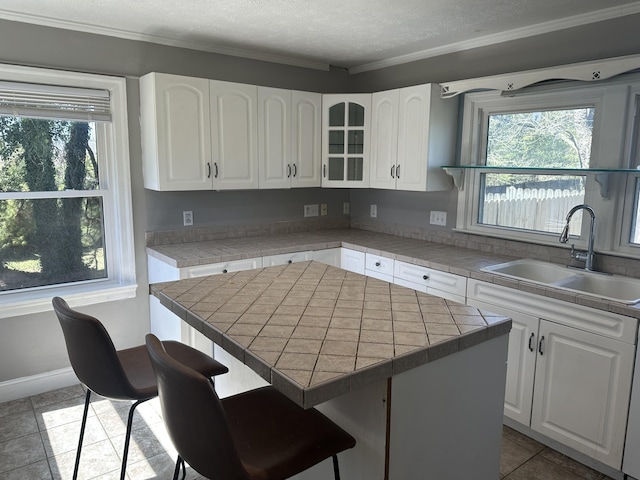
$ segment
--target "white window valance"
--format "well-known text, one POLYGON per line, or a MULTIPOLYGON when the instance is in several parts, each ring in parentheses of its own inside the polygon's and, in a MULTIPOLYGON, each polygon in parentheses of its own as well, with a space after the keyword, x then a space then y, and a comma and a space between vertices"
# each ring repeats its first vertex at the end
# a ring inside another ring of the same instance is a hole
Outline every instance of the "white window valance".
POLYGON ((640 55, 633 55, 566 65, 526 71, 441 83, 441 98, 453 97, 459 94, 473 90, 491 90, 514 91, 540 82, 552 80, 562 80, 595 81, 607 79, 620 74, 640 69, 640 55))

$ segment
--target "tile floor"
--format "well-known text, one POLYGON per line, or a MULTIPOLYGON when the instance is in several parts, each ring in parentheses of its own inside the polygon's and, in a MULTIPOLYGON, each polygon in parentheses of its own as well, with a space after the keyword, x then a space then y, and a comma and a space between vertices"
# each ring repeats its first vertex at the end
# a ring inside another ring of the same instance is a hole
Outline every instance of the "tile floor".
MULTIPOLYGON (((84 400, 84 390, 79 385, 0 404, 0 477, 4 480, 71 479, 84 400)), ((119 478, 120 458, 123 446, 129 402, 114 402, 94 396, 88 420, 79 477, 83 479, 115 480, 119 478)), ((607 480, 608 478, 506 427, 504 427, 500 478, 506 480, 607 480)), ((135 416, 127 470, 128 479, 172 479, 175 453, 160 417, 159 405, 156 399, 139 405, 135 416)), ((202 479, 195 471, 188 470, 187 478, 191 480, 202 479)))

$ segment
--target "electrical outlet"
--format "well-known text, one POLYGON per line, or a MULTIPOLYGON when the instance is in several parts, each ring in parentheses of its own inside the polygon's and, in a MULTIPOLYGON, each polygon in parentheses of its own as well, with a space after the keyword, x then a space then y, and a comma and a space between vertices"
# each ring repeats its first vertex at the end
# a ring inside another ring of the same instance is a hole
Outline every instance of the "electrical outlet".
POLYGON ((350 203, 348 202, 344 202, 343 205, 343 214, 345 215, 349 215, 350 211, 350 203))
POLYGON ((320 209, 320 215, 322 216, 326 216, 328 212, 328 209, 327 204, 321 204, 320 209))
POLYGON ((441 211, 431 211, 430 214, 430 224, 444 226, 446 226, 447 212, 441 211))
POLYGON ((319 212, 318 208, 318 204, 313 204, 311 205, 304 205, 304 217, 309 217, 318 216, 318 212, 319 212))
POLYGON ((375 204, 371 204, 370 207, 370 217, 375 218, 377 217, 377 205, 375 204))
POLYGON ((193 212, 191 211, 183 211, 183 222, 184 226, 192 226, 193 224, 193 212))

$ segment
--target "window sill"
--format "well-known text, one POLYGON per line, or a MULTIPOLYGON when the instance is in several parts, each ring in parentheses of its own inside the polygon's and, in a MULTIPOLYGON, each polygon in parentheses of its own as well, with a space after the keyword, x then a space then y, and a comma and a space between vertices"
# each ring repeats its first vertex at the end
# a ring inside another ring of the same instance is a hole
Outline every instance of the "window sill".
POLYGON ((72 306, 77 307, 112 301, 134 298, 138 288, 137 284, 124 285, 112 283, 94 283, 76 286, 60 286, 43 288, 26 292, 7 292, 0 295, 0 319, 51 311, 52 307, 51 301, 54 296, 61 296, 72 306))

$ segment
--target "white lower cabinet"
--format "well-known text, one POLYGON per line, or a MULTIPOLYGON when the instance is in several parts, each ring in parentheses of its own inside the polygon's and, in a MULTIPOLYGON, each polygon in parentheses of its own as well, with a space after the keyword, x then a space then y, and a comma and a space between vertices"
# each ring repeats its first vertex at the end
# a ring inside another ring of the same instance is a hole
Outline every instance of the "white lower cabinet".
POLYGON ((346 248, 341 248, 340 267, 345 270, 361 274, 365 274, 365 253, 363 252, 353 250, 346 248))
POLYGON ((512 318, 513 327, 510 333, 504 414, 508 417, 542 434, 617 470, 621 468, 635 351, 634 336, 630 333, 634 319, 577 305, 566 306, 566 302, 539 296, 535 305, 536 295, 470 279, 468 304, 512 318), (512 302, 491 303, 487 301, 491 294, 505 298, 511 294, 512 302), (593 333, 604 327, 611 329, 611 335, 593 333), (579 328, 582 320, 585 328, 579 328))
POLYGON ((443 298, 465 304, 466 288, 467 278, 462 276, 400 261, 395 261, 393 280, 395 284, 403 286, 426 293, 443 298))
POLYGON ((305 261, 309 261, 313 259, 313 251, 301 251, 303 252, 298 252, 266 256, 262 257, 262 267, 265 267, 288 264, 305 261))
POLYGON ((341 252, 342 248, 338 247, 321 250, 317 250, 312 252, 312 260, 325 264, 336 267, 340 267, 341 256, 341 252))
POLYGON ((391 283, 393 283, 394 260, 389 258, 377 255, 366 253, 365 256, 365 275, 391 283))

